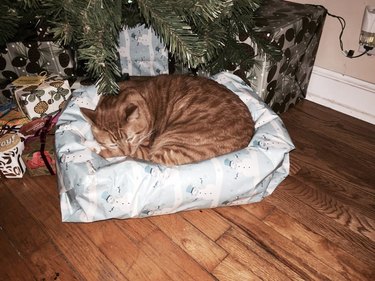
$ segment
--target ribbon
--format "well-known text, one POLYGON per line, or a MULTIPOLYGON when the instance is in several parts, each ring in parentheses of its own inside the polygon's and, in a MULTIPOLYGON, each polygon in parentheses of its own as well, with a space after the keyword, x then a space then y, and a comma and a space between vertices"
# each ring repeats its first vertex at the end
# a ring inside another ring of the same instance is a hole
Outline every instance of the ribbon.
POLYGON ((0 130, 0 136, 2 136, 8 133, 17 133, 19 131, 19 127, 18 129, 17 125, 10 126, 6 124, 2 126, 0 130))
POLYGON ((51 175, 55 175, 55 173, 48 160, 45 154, 45 149, 47 134, 50 129, 50 126, 52 122, 53 118, 54 117, 49 117, 51 118, 48 118, 44 126, 41 130, 40 135, 40 143, 41 141, 40 153, 45 165, 50 173, 51 175))

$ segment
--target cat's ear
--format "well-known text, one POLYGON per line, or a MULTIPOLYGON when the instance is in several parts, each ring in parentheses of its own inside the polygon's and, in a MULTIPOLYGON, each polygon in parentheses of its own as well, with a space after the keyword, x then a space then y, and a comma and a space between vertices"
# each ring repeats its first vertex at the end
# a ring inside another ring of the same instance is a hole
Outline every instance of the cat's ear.
POLYGON ((139 116, 139 110, 138 106, 132 103, 128 104, 125 110, 126 121, 132 121, 138 118, 139 116))
POLYGON ((91 125, 95 124, 95 115, 96 117, 95 111, 87 108, 80 108, 81 113, 82 113, 85 118, 89 123, 91 125))

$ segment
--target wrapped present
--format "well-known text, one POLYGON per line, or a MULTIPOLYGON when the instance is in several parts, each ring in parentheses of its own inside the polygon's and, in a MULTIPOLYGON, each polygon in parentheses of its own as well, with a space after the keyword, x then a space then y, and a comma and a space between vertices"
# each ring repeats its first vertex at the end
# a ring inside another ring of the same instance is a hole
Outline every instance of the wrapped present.
POLYGON ((23 161, 21 156, 24 149, 24 138, 20 134, 13 132, 6 132, 2 129, 0 132, 0 170, 3 175, 8 178, 22 178, 25 172, 26 168, 25 164, 23 161))
POLYGON ((69 82, 65 80, 58 76, 50 76, 39 85, 28 85, 20 86, 15 89, 15 97, 20 107, 25 114, 29 119, 39 118, 49 114, 52 114, 62 109, 65 104, 66 100, 70 97, 71 93, 69 82))
POLYGON ((14 108, 16 107, 16 105, 13 99, 13 95, 12 86, 11 84, 5 85, 1 85, 0 83, 0 118, 9 112, 14 108))
POLYGON ((0 116, 0 126, 8 125, 11 126, 17 125, 15 126, 21 126, 31 121, 25 116, 25 115, 19 108, 15 108, 13 109, 12 109, 8 112, 0 116))
POLYGON ((72 82, 71 80, 70 87, 72 92, 75 90, 85 88, 91 86, 95 84, 95 81, 88 77, 76 77, 72 82))
POLYGON ((152 76, 162 74, 168 74, 168 51, 160 39, 156 34, 152 28, 146 28, 143 24, 134 28, 124 28, 119 35, 119 46, 118 50, 120 58, 120 62, 122 74, 127 74, 133 76, 152 76))
POLYGON ((44 143, 41 143, 39 139, 27 139, 31 141, 26 141, 26 146, 22 156, 27 168, 27 173, 32 176, 49 175, 53 175, 56 173, 55 162, 54 139, 54 134, 47 134, 44 143))
POLYGON ((276 113, 282 113, 299 101, 305 98, 309 81, 314 63, 326 15, 326 10, 322 7, 311 5, 294 3, 286 1, 279 1, 271 0, 265 2, 256 13, 255 21, 256 27, 255 31, 267 42, 276 46, 281 49, 283 54, 281 60, 273 62, 269 55, 259 54, 257 47, 246 34, 240 34, 239 41, 250 45, 249 56, 253 56, 257 54, 256 58, 259 63, 250 71, 244 71, 239 65, 233 72, 245 80, 257 93, 276 113))
POLYGON ((26 165, 28 174, 32 176, 49 175, 54 175, 56 172, 55 153, 54 142, 54 137, 55 125, 59 115, 55 115, 54 117, 50 116, 34 120, 20 129, 20 133, 26 136, 25 147, 22 157, 26 165))
POLYGON ((32 41, 28 42, 15 42, 9 43, 0 50, 0 80, 10 82, 21 76, 35 75, 45 70, 49 74, 55 74, 64 77, 68 77, 74 75, 75 62, 73 54, 71 50, 66 48, 61 47, 51 41, 32 41))

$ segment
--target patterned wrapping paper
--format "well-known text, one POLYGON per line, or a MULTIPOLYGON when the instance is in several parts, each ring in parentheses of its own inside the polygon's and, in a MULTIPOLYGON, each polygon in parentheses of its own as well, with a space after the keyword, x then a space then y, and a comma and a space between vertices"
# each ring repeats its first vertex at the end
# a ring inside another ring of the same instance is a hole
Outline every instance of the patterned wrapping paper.
POLYGON ((30 121, 23 113, 18 107, 16 102, 14 98, 14 87, 11 83, 0 89, 0 128, 5 125, 10 126, 27 124, 30 121))
POLYGON ((146 28, 143 24, 134 28, 125 28, 120 32, 119 39, 119 46, 118 50, 120 58, 120 62, 122 74, 128 74, 131 76, 152 76, 162 74, 168 74, 168 51, 160 39, 156 34, 152 28, 146 28))
POLYGON ((58 111, 64 107, 65 103, 69 98, 71 94, 71 92, 68 80, 63 80, 61 77, 52 75, 48 77, 45 81, 38 86, 34 85, 16 87, 15 92, 15 97, 20 107, 24 113, 30 119, 38 118, 54 113, 58 111))
POLYGON ((36 41, 34 42, 12 42, 7 44, 5 48, 0 49, 0 80, 10 82, 21 76, 35 75, 45 71, 49 74, 59 75, 63 77, 69 77, 74 75, 75 61, 72 51, 68 49, 60 47, 51 41, 36 41))
POLYGON ((0 130, 0 170, 3 175, 7 178, 22 178, 26 170, 26 166, 21 157, 22 153, 24 149, 24 140, 23 136, 16 133, 7 133, 2 135, 0 130))
MULTIPOLYGON (((282 60, 274 63, 267 55, 259 55, 256 57, 259 63, 251 71, 246 72, 239 67, 235 70, 231 71, 243 78, 276 113, 280 113, 284 112, 301 100, 305 98, 321 35, 326 15, 326 11, 324 8, 311 5, 307 5, 283 1, 270 0, 265 2, 257 12, 255 20, 256 27, 255 31, 258 33, 267 41, 277 45, 283 52, 282 60)), ((241 34, 239 40, 253 47, 248 54, 252 56, 258 52, 257 47, 246 34, 241 34)))
POLYGON ((55 137, 58 186, 59 184, 62 220, 68 222, 88 222, 116 218, 122 219, 136 217, 143 217, 177 212, 185 210, 209 208, 250 203, 259 201, 273 192, 278 185, 289 174, 289 153, 294 147, 286 129, 281 120, 239 77, 229 73, 220 73, 212 78, 237 93, 249 108, 256 123, 256 132, 247 148, 239 151, 194 164, 170 167, 128 159, 124 157, 105 159, 94 152, 98 145, 92 135, 90 126, 80 112, 79 107, 95 108, 99 98, 94 86, 75 91, 71 99, 59 119, 55 137))
POLYGON ((11 126, 21 126, 31 121, 24 115, 24 113, 17 108, 18 109, 13 109, 9 112, 0 118, 0 127, 4 125, 11 126))
POLYGON ((56 173, 55 168, 55 158, 54 137, 54 133, 50 133, 46 136, 45 145, 42 153, 41 150, 41 143, 40 138, 28 139, 25 143, 25 148, 22 155, 22 158, 27 168, 27 173, 31 176, 51 175, 56 173), (44 156, 47 162, 48 161, 49 168, 43 158, 44 156))

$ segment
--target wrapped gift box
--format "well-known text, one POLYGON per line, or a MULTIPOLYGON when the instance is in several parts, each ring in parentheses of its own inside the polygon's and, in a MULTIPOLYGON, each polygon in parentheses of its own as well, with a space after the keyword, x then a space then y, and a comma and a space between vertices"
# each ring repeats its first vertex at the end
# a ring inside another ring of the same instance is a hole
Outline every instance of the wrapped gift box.
POLYGON ((168 74, 168 51, 160 39, 153 30, 142 25, 132 28, 124 28, 119 35, 119 46, 118 50, 120 58, 120 62, 122 74, 127 74, 133 76, 152 76, 162 74, 168 74))
POLYGON ((15 42, 9 43, 0 50, 0 80, 10 82, 21 76, 35 75, 45 71, 49 74, 55 74, 64 77, 72 76, 74 73, 75 62, 73 54, 70 50, 59 46, 51 41, 31 41, 29 42, 15 42))
POLYGON ((25 116, 25 114, 18 108, 13 108, 15 109, 11 109, 9 112, 2 114, 4 115, 0 115, 0 127, 5 126, 3 125, 11 126, 15 126, 13 125, 20 126, 21 126, 31 121, 25 116))
POLYGON ((0 118, 9 112, 14 108, 16 107, 16 105, 13 98, 13 92, 12 88, 13 88, 11 84, 5 85, 0 84, 0 118))
POLYGON ((259 54, 257 47, 246 34, 240 34, 239 41, 250 44, 249 57, 258 54, 256 58, 258 62, 249 72, 238 67, 233 72, 245 80, 257 93, 276 113, 282 113, 299 101, 305 98, 309 81, 314 63, 326 15, 326 10, 322 7, 311 5, 294 3, 286 1, 273 0, 266 1, 257 12, 255 19, 256 27, 255 31, 265 40, 281 49, 283 54, 281 60, 273 62, 269 55, 259 54))
POLYGON ((24 86, 17 87, 15 90, 15 97, 20 107, 29 119, 38 118, 45 116, 45 115, 54 113, 60 110, 64 105, 67 99, 70 97, 71 93, 69 82, 65 80, 58 76, 50 76, 42 83, 40 85, 24 86))
POLYGON ((22 159, 21 156, 24 149, 24 144, 22 136, 16 133, 8 133, 2 134, 2 131, 0 131, 0 170, 3 175, 8 178, 22 178, 24 174, 26 169, 25 164, 22 159))

